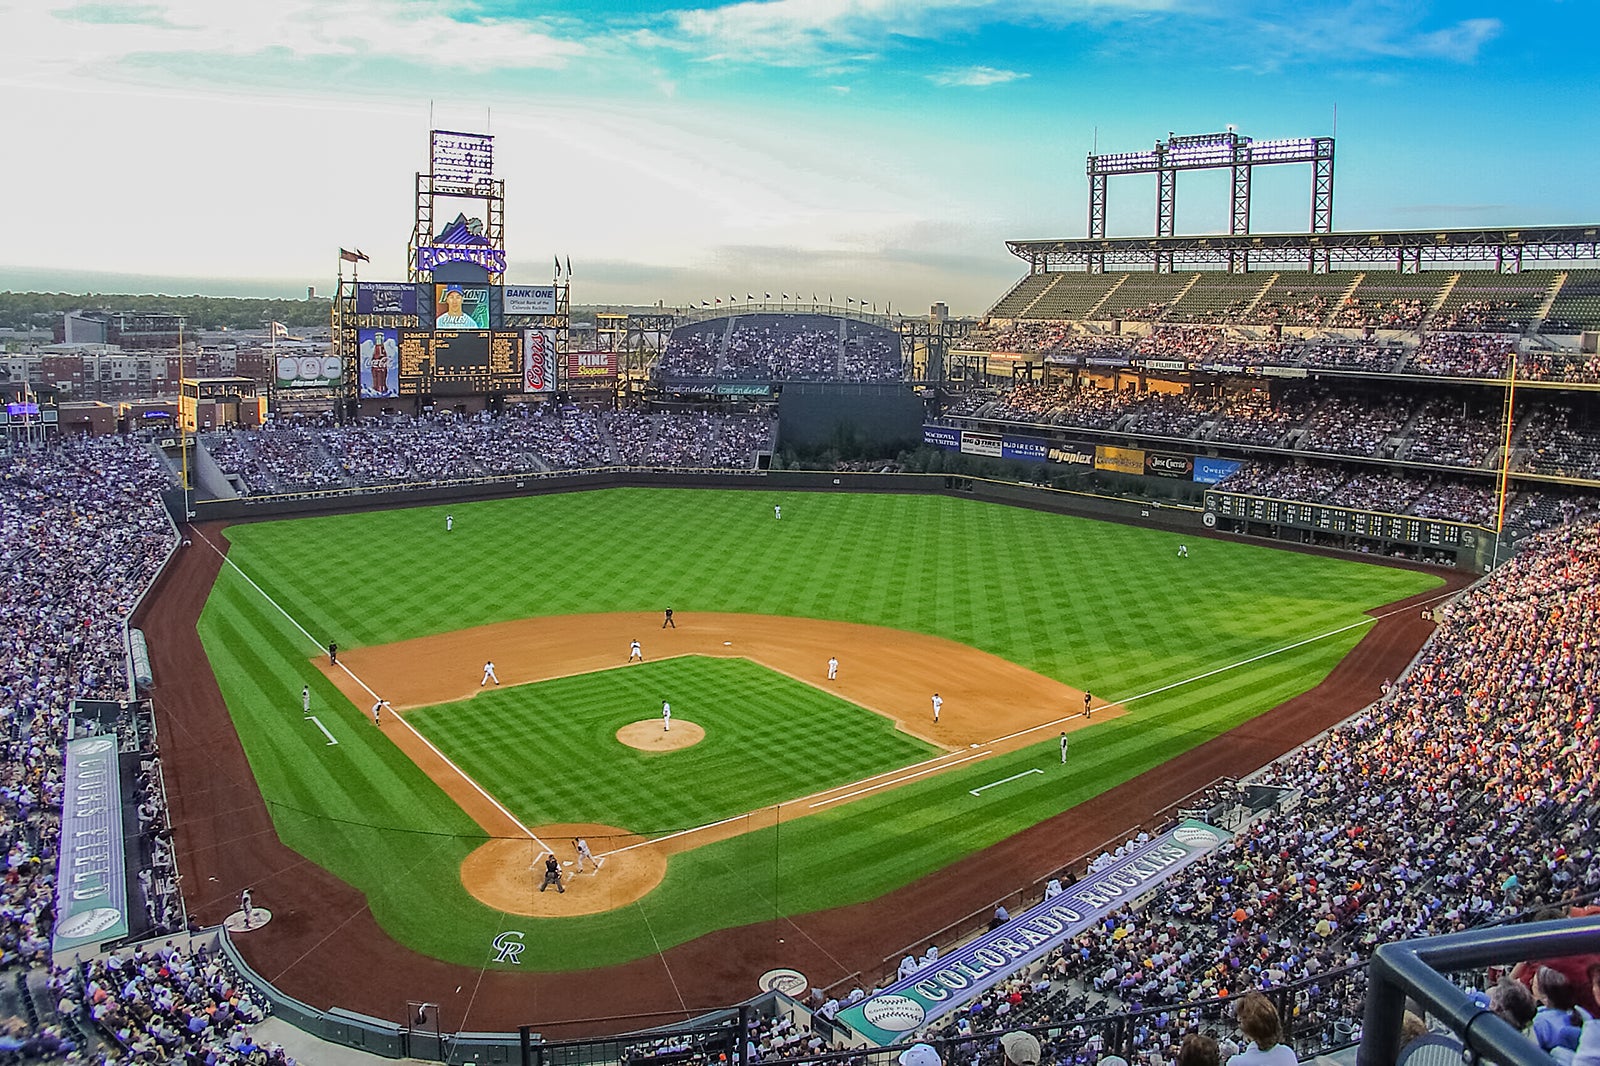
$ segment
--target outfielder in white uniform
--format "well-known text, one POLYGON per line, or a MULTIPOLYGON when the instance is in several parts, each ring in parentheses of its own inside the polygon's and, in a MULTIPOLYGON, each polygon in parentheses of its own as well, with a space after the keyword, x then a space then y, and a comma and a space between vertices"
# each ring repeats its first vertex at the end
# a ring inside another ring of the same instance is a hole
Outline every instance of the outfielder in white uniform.
POLYGON ((575 846, 577 853, 577 865, 579 874, 583 872, 585 860, 592 864, 597 872, 604 861, 593 856, 585 838, 575 838, 575 846))
POLYGON ((827 679, 836 681, 839 663, 836 657, 830 656, 827 665, 827 679))
POLYGON ((774 505, 775 519, 781 520, 781 505, 774 505))
POLYGON ((936 724, 939 721, 941 708, 944 701, 936 691, 932 697, 933 719, 936 724))
POLYGON ((642 649, 639 641, 636 639, 630 643, 630 649, 629 662, 638 661, 642 661, 642 649))
POLYGON ((446 519, 446 526, 447 532, 453 531, 453 514, 447 514, 446 519))
POLYGON ((664 732, 669 732, 672 713, 669 702, 663 700, 662 709, 662 715, 664 732))
POLYGON ((498 687, 500 683, 495 671, 495 666, 492 660, 485 662, 483 676, 480 682, 480 687, 482 687, 492 679, 498 687))
POLYGON ((308 716, 310 715, 311 697, 309 690, 309 685, 304 685, 302 693, 303 713, 308 716))

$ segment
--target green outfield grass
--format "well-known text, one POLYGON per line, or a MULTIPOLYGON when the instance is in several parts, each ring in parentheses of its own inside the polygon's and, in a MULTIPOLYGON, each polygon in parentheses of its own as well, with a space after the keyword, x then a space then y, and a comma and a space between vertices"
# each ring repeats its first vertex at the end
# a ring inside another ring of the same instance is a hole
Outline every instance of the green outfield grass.
POLYGON ((526 825, 562 822, 597 822, 651 835, 701 825, 931 758, 942 750, 898 731, 891 721, 823 691, 744 660, 687 656, 485 692, 471 699, 409 713, 406 718, 526 825), (705 739, 689 749, 648 753, 621 745, 614 736, 623 725, 656 717, 663 694, 669 694, 680 731, 688 720, 706 729, 705 739))
MULTIPOLYGON (((201 619, 200 633, 284 842, 366 892, 377 919, 401 942, 446 960, 483 965, 496 932, 522 928, 539 947, 522 962, 550 971, 615 963, 727 926, 866 900, 989 845, 1167 760, 1315 685, 1363 635, 1362 625, 1137 701, 1131 714, 1075 734, 1068 774, 1059 772, 1054 740, 674 857, 663 885, 637 904, 605 915, 542 921, 507 917, 477 904, 460 886, 458 865, 483 834, 310 665, 309 658, 330 639, 349 649, 525 616, 675 608, 685 626, 702 610, 820 617, 921 631, 961 641, 1116 702, 1359 623, 1365 610, 1438 585, 1435 577, 1220 540, 1189 540, 1190 558, 1177 559, 1178 535, 943 497, 626 489, 265 523, 230 528, 231 558, 262 587, 260 593, 226 567, 201 619), (299 713, 299 687, 308 681, 338 745, 331 747, 299 713), (1050 771, 973 797, 966 790, 1034 766, 1050 771), (308 638, 265 599, 265 592, 312 635, 308 638)), ((514 714, 544 730, 570 716, 571 732, 527 744, 522 763, 484 771, 534 818, 662 827, 695 824, 709 811, 757 807, 771 792, 810 786, 768 782, 745 748, 733 744, 717 773, 747 773, 764 788, 712 798, 673 786, 590 804, 554 791, 566 756, 541 745, 593 743, 605 715, 541 694, 542 684, 469 700, 474 712, 514 714)), ((440 707, 423 718, 471 763, 496 734, 440 707)), ((862 763, 917 761, 918 742, 881 732, 862 763)), ((709 686, 727 660, 688 659, 655 665, 686 671, 676 684, 709 686)), ((626 681, 626 669, 571 680, 573 702, 626 681)), ((815 760, 827 744, 800 718, 791 723, 803 758, 815 760)), ((804 687, 758 670, 762 692, 804 687)), ((660 708, 653 693, 624 721, 660 708)))

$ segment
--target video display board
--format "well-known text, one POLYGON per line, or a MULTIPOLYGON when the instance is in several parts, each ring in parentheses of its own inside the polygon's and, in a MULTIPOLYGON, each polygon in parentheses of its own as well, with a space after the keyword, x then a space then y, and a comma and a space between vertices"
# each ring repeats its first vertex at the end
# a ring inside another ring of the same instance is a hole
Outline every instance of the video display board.
MULTIPOLYGON (((523 391, 522 337, 516 332, 400 330, 396 346, 396 385, 399 395, 455 395, 523 391)), ((365 372, 363 378, 363 396, 367 396, 365 372)))
POLYGON ((435 283, 434 328, 440 330, 488 330, 490 326, 490 287, 455 283, 435 283))
POLYGON ((407 282, 402 283, 380 282, 374 283, 360 282, 356 286, 356 310, 358 315, 389 315, 416 316, 418 312, 418 285, 407 282))

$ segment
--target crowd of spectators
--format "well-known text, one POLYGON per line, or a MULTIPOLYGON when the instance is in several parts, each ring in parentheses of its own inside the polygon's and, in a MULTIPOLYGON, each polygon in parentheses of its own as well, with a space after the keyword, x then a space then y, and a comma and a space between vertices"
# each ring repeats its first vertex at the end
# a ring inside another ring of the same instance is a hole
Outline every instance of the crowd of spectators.
POLYGON ((1424 402, 1414 414, 1407 431, 1408 445, 1397 457, 1410 461, 1462 467, 1483 467, 1501 444, 1498 416, 1480 407, 1474 408, 1468 401, 1456 402, 1433 398, 1424 402))
POLYGON ((1362 965, 1380 943, 1453 932, 1600 891, 1600 806, 1592 770, 1600 756, 1595 697, 1600 661, 1587 652, 1600 638, 1600 525, 1592 521, 1542 534, 1509 563, 1450 605, 1432 608, 1441 628, 1409 672, 1366 711, 1264 769, 1254 783, 1282 787, 1289 802, 1143 897, 1063 945, 1034 972, 1017 975, 923 1036, 947 1039, 1023 1025, 1062 1025, 1059 1047, 1040 1058, 1042 1064, 1094 1062, 1098 1051, 1077 1021, 1084 1016, 1142 1010, 1128 1034, 1138 1066, 1169 1064, 1185 1034, 1217 1024, 1215 1001, 1295 983, 1294 1028, 1322 1046, 1336 1036, 1358 1039, 1364 989, 1362 965))
POLYGON ((1563 405, 1552 405, 1537 409, 1531 413, 1519 433, 1518 444, 1523 449, 1520 467, 1533 472, 1567 477, 1591 479, 1600 478, 1600 429, 1573 408, 1563 405))
POLYGON ((739 380, 790 380, 868 382, 898 381, 902 376, 899 336, 893 331, 864 322, 821 315, 747 315, 682 327, 673 333, 659 366, 665 377, 711 377, 739 380))
POLYGON ((1352 296, 1344 301, 1325 324, 1333 328, 1364 328, 1409 331, 1417 329, 1427 309, 1427 304, 1423 299, 1412 297, 1399 297, 1368 299, 1352 296))
POLYGON ((419 418, 389 414, 340 427, 326 420, 271 422, 257 429, 236 429, 201 435, 201 441, 225 474, 237 481, 244 496, 359 486, 404 485, 618 465, 710 466, 751 467, 755 450, 771 449, 774 428, 770 419, 671 412, 646 416, 548 404, 513 408, 499 416, 483 412, 467 417, 447 411, 419 418), (319 472, 313 479, 299 476, 310 468, 319 472))
POLYGON ((1424 336, 1408 361, 1406 368, 1409 372, 1467 378, 1501 378, 1505 376, 1511 353, 1515 345, 1515 339, 1496 334, 1430 333, 1424 336))
POLYGON ((1390 441, 1409 418, 1410 406, 1399 400, 1386 397, 1365 397, 1352 394, 1328 394, 1318 403, 1304 423, 1299 445, 1304 450, 1328 454, 1340 454, 1386 458, 1391 457, 1395 450, 1390 441))

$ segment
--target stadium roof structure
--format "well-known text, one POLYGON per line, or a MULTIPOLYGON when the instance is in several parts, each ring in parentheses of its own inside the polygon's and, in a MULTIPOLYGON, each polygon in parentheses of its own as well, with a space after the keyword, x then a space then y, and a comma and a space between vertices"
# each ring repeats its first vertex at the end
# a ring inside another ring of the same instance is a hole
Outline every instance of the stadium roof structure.
POLYGON ((1007 240, 1007 249, 1030 265, 1030 273, 1079 269, 1099 273, 1108 265, 1166 271, 1218 269, 1246 273, 1254 263, 1318 272, 1379 267, 1409 274, 1447 264, 1486 263, 1503 273, 1517 273, 1530 261, 1558 262, 1600 259, 1600 224, 1486 229, 1457 229, 1271 234, 1215 234, 1211 235, 1027 240, 1007 240))

